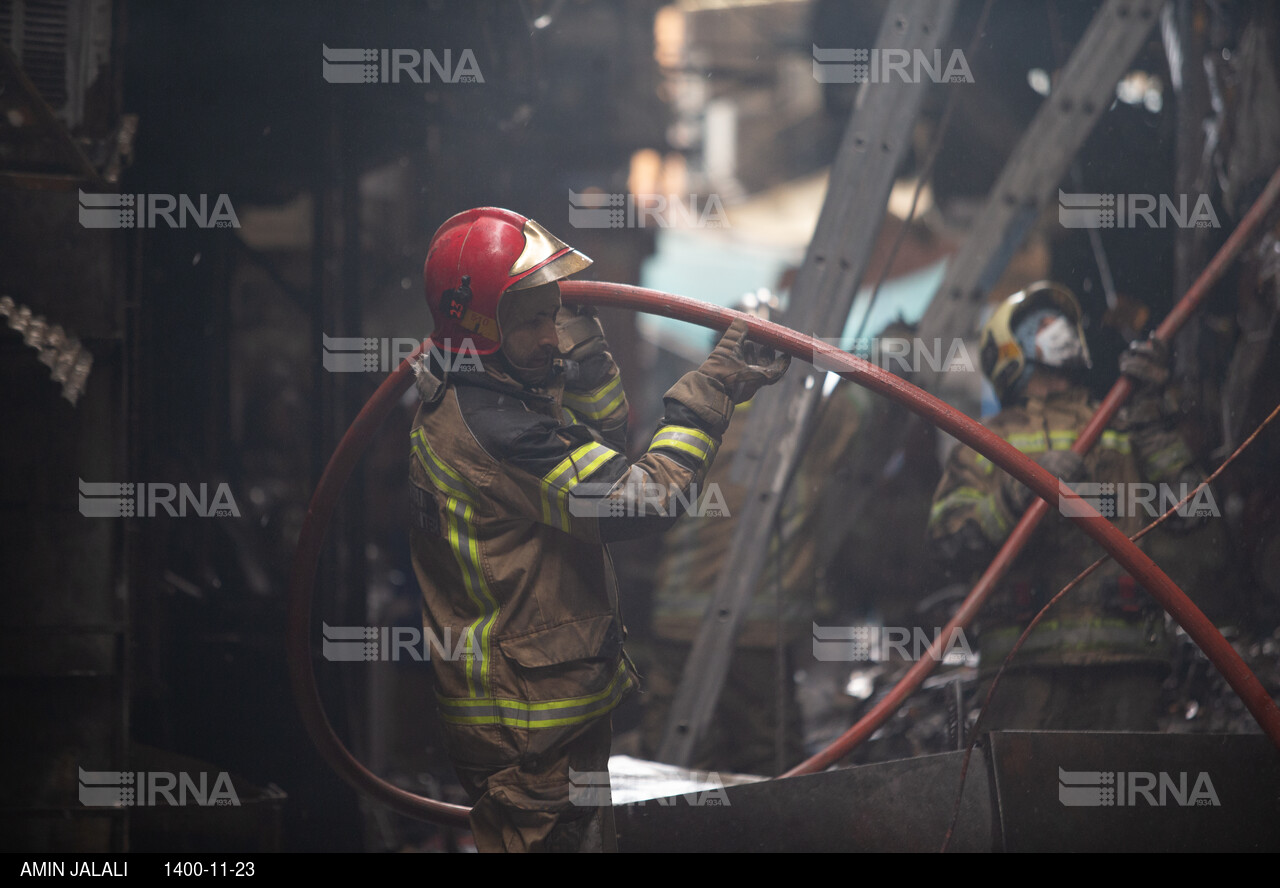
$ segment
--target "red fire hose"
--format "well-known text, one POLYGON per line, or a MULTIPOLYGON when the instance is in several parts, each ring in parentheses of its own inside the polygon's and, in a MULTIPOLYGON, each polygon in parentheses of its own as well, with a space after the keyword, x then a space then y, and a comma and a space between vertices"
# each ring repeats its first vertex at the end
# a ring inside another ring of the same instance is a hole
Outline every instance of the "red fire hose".
MULTIPOLYGON (((1114 526, 1066 488, 1059 490, 1059 480, 988 429, 913 385, 865 361, 818 340, 743 313, 652 290, 615 284, 570 281, 560 284, 565 302, 643 311, 722 330, 739 317, 748 322, 753 339, 807 361, 818 359, 845 378, 879 393, 912 410, 983 455, 1048 501, 1064 496, 1074 507, 1075 521, 1161 602, 1227 679, 1273 743, 1280 747, 1280 712, 1242 659, 1171 579, 1114 526)), ((302 527, 292 569, 289 596, 287 646, 291 682, 302 720, 323 758, 351 785, 401 814, 451 825, 466 825, 468 808, 424 798, 389 784, 357 762, 332 729, 322 707, 312 667, 310 638, 312 593, 322 543, 336 502, 355 464, 390 411, 413 380, 410 362, 420 349, 386 378, 348 429, 320 479, 302 527)))
MULTIPOLYGON (((999 551, 927 653, 916 661, 893 689, 853 726, 819 753, 782 775, 793 776, 819 771, 831 765, 867 739, 896 712, 917 689, 941 659, 941 647, 957 630, 968 626, 1023 549, 1050 508, 1049 501, 1037 498, 1025 512, 999 551)), ((1280 196, 1280 172, 1278 168, 1247 214, 1186 293, 1156 330, 1154 336, 1167 344, 1203 301, 1212 286, 1222 275, 1280 196)), ((1071 448, 1081 456, 1089 452, 1119 409, 1133 392, 1133 382, 1122 374, 1071 448)), ((1215 661, 1230 683, 1230 674, 1215 661)), ((1157 593, 1160 603, 1177 616, 1157 593)), ((1231 682, 1243 699, 1244 694, 1231 682)))

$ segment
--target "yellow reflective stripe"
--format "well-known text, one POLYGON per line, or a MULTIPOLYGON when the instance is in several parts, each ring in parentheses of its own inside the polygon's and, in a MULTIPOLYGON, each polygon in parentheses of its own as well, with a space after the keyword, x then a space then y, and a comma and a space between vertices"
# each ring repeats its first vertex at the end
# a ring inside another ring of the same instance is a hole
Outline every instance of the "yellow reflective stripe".
POLYGON ((460 474, 438 457, 430 447, 423 429, 418 427, 411 434, 411 445, 414 453, 437 488, 446 495, 452 495, 474 506, 477 499, 475 490, 460 474))
POLYGON ((497 619, 499 607, 484 575, 474 520, 477 493, 459 473, 439 458, 430 447, 423 429, 418 427, 411 434, 412 450, 435 487, 445 496, 445 536, 459 566, 465 588, 478 613, 477 619, 465 629, 478 644, 473 644, 466 668, 468 693, 474 697, 489 694, 491 633, 497 619))
POLYGON ((968 487, 959 487, 931 507, 929 522, 937 521, 947 510, 970 503, 976 504, 988 498, 988 496, 974 488, 968 487))
MULTIPOLYGON (((572 480, 566 484, 564 489, 566 494, 583 479, 588 477, 604 464, 618 454, 614 451, 606 447, 602 447, 601 451, 595 454, 572 480)), ((565 499, 567 503, 567 495, 565 499)))
POLYGON ((943 513, 954 505, 967 500, 976 500, 980 495, 971 488, 959 488, 941 500, 933 504, 930 510, 929 522, 933 523, 941 517, 943 513))
POLYGON ((536 703, 522 700, 491 697, 468 699, 448 698, 437 695, 443 721, 457 725, 483 725, 498 724, 527 729, 557 727, 581 723, 595 719, 614 708, 620 701, 632 683, 624 661, 620 661, 609 686, 601 691, 590 695, 536 703))
POLYGON ((707 461, 715 453, 717 442, 704 432, 697 428, 668 425, 661 428, 654 436, 648 449, 650 451, 661 449, 672 449, 688 453, 701 461, 707 461))
POLYGON ((583 445, 574 450, 541 479, 542 510, 544 522, 566 532, 570 529, 568 503, 569 493, 576 485, 614 457, 620 454, 603 444, 592 443, 583 445))
MULTIPOLYGON (((1027 454, 1046 452, 1045 439, 1043 433, 1014 433, 1004 439, 1021 452, 1027 454)), ((1131 451, 1129 435, 1108 429, 1103 432, 1098 446, 1128 455, 1131 451)), ((1078 430, 1057 430, 1049 432, 1049 440, 1054 449, 1069 449, 1078 439, 1078 430)), ((994 469, 992 462, 985 456, 978 454, 975 461, 978 468, 986 474, 991 474, 994 469)))
MULTIPOLYGON (((1128 435, 1109 429, 1104 431, 1099 441, 1099 446, 1126 454, 1130 452, 1130 443, 1128 435)), ((1078 432, 1074 430, 1051 431, 1050 440, 1055 444, 1064 444, 1068 447, 1072 446, 1078 439, 1078 432)))
POLYGON ((1101 438, 1101 446, 1110 449, 1115 450, 1123 454, 1129 454, 1131 451, 1131 443, 1128 435, 1111 430, 1105 430, 1101 438))
POLYGON ((619 407, 625 399, 625 393, 621 384, 621 377, 616 374, 613 378, 598 388, 588 393, 564 392, 562 401, 572 404, 577 411, 589 419, 598 420, 607 416, 619 407))
POLYGON ((601 419, 616 411, 625 402, 625 392, 619 388, 619 390, 614 398, 607 404, 598 410, 591 413, 589 418, 596 419, 601 419))
MULTIPOLYGON (((1004 439, 1022 453, 1039 453, 1047 450, 1044 434, 1040 433, 1014 433, 1004 439)), ((991 474, 994 467, 988 458, 980 454, 976 458, 976 465, 986 474, 991 474)))
POLYGON ((974 507, 978 522, 988 539, 997 542, 1008 533, 1009 525, 995 501, 994 496, 970 487, 960 487, 932 506, 930 511, 929 524, 932 525, 939 521, 946 513, 958 508, 974 507))
POLYGON ((446 537, 459 565, 467 594, 476 606, 479 616, 466 629, 473 639, 478 639, 478 652, 474 645, 466 669, 468 693, 474 698, 489 693, 491 633, 497 619, 499 606, 488 585, 484 573, 473 521, 474 513, 473 507, 454 496, 447 496, 445 509, 446 537))
POLYGON ((1003 539, 1008 534, 1010 527, 999 507, 995 503, 994 498, 988 498, 979 505, 980 520, 986 533, 993 542, 1003 539))
POLYGON ((1007 436, 1006 441, 1016 448, 1023 452, 1040 452, 1047 449, 1044 433, 1017 433, 1007 436))
POLYGON ((1181 469, 1191 462, 1191 454, 1183 441, 1178 439, 1164 448, 1146 455, 1143 461, 1144 472, 1151 480, 1160 480, 1172 474, 1174 469, 1181 469))

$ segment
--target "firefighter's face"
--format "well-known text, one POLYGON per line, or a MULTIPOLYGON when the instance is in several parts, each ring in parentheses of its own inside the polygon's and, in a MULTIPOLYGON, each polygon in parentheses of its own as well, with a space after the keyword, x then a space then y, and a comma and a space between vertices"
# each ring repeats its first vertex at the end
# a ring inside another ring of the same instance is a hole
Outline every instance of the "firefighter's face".
POLYGON ((549 370, 553 360, 559 355, 556 316, 561 304, 559 285, 553 282, 542 286, 507 294, 500 303, 500 319, 503 353, 516 368, 526 370, 549 370))

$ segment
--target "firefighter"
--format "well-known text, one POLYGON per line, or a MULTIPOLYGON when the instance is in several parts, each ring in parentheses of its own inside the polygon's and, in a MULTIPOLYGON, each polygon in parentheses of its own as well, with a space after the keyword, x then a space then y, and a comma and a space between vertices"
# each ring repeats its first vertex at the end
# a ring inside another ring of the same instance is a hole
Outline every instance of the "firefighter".
POLYGON ((450 760, 473 805, 470 823, 481 851, 612 850, 616 844, 608 791, 610 712, 638 682, 622 647, 624 633, 607 541, 664 530, 684 491, 705 476, 736 405, 781 377, 790 360, 747 340, 745 322, 733 324, 700 368, 683 376, 665 395, 665 414, 643 457, 630 464, 623 453, 629 405, 597 318, 561 307, 558 281, 592 264, 533 220, 501 208, 477 208, 446 220, 431 242, 424 269, 426 295, 435 325, 427 354, 415 369, 421 402, 411 433, 412 553, 424 599, 424 626, 439 638, 463 639, 459 655, 434 662, 437 703, 450 760))
MULTIPOLYGON (((1115 488, 1080 488, 1081 492, 1117 494, 1105 500, 1093 499, 1126 535, 1132 535, 1156 515, 1132 506, 1137 483, 1180 485, 1194 479, 1191 453, 1182 438, 1171 429, 1162 404, 1169 356, 1158 339, 1133 344, 1120 358, 1120 370, 1135 381, 1135 394, 1094 448, 1082 458, 1069 449, 1095 411, 1081 377, 1091 363, 1078 302, 1067 288, 1044 281, 1012 295, 998 306, 983 329, 980 361, 1004 409, 984 424, 1068 485, 1113 484, 1115 488)), ((1156 730, 1161 687, 1170 662, 1170 640, 1161 608, 1117 564, 1109 562, 1058 602, 1024 644, 1003 678, 982 723, 987 729, 1156 730)), ((929 538, 950 569, 969 575, 986 566, 1035 496, 1032 491, 967 447, 956 446, 935 494, 928 526, 929 538)), ((979 617, 980 676, 989 681, 1037 610, 1100 554, 1054 505, 979 617)))

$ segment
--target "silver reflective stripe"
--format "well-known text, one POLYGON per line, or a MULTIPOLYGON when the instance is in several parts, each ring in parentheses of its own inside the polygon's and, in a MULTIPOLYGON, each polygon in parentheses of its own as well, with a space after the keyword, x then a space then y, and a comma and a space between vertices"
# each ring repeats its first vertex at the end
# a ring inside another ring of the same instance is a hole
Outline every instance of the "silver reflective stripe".
POLYGON ((592 420, 598 420, 607 416, 619 407, 625 399, 620 376, 615 375, 612 379, 593 391, 586 393, 582 393, 565 391, 561 399, 571 405, 580 413, 592 420))
POLYGON ((574 450, 540 480, 543 522, 566 532, 570 530, 568 499, 573 488, 615 457, 622 455, 603 444, 593 443, 583 445, 574 450))
POLYGON ((416 428, 411 435, 412 449, 434 484, 443 494, 455 496, 473 505, 477 502, 476 491, 460 474, 438 457, 430 447, 423 428, 416 428))
POLYGON ((704 462, 709 461, 716 449, 716 441, 704 432, 695 428, 670 425, 659 429, 652 439, 649 450, 670 449, 686 453, 704 462))

